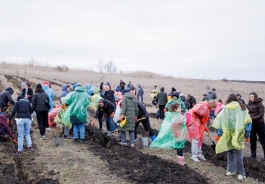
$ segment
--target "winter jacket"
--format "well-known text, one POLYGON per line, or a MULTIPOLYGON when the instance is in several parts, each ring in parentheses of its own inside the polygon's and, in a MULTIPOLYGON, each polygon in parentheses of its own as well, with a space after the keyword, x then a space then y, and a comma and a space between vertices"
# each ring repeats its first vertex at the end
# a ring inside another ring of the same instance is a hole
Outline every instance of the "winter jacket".
POLYGON ((115 102, 114 91, 112 90, 108 90, 110 91, 105 91, 105 93, 101 95, 103 98, 109 101, 114 104, 115 104, 115 102))
POLYGON ((147 117, 148 116, 148 112, 146 111, 146 107, 141 103, 138 101, 137 102, 138 113, 137 118, 139 119, 143 117, 147 117))
POLYGON ((115 105, 111 102, 108 100, 103 100, 103 102, 104 106, 102 107, 98 106, 98 108, 94 117, 94 118, 98 118, 99 116, 104 114, 105 113, 109 115, 113 113, 114 111, 115 113, 115 105))
POLYGON ((69 92, 68 92, 67 88, 68 84, 67 86, 66 84, 62 86, 62 92, 60 96, 60 105, 61 103, 61 98, 66 96, 69 92))
POLYGON ((254 102, 249 102, 247 105, 247 107, 249 111, 250 117, 252 118, 252 122, 255 123, 264 123, 264 105, 262 103, 263 100, 260 98, 259 98, 254 102))
POLYGON ((121 92, 121 87, 119 86, 117 86, 116 90, 117 92, 121 92))
POLYGON ((180 93, 179 96, 180 98, 184 104, 187 110, 188 109, 189 110, 190 109, 190 105, 188 99, 186 98, 184 93, 180 93))
POLYGON ((129 90, 131 86, 130 82, 127 86, 127 87, 129 90))
POLYGON ((49 101, 49 97, 47 93, 45 93, 43 89, 38 88, 35 92, 34 96, 33 94, 32 105, 32 111, 38 112, 42 112, 49 111, 50 107, 49 107, 45 104, 45 100, 49 101))
POLYGON ((50 107, 49 109, 49 113, 53 108, 53 103, 54 95, 54 91, 47 85, 43 85, 42 87, 44 91, 48 94, 50 107))
POLYGON ((137 96, 143 96, 144 95, 144 91, 142 87, 140 86, 138 91, 137 96))
POLYGON ((87 110, 89 103, 89 97, 86 91, 85 92, 85 87, 81 86, 77 86, 74 91, 70 93, 61 99, 62 101, 62 103, 66 104, 67 108, 63 115, 62 116, 62 122, 63 122, 65 126, 71 126, 71 122, 70 117, 76 117, 80 122, 85 123, 87 118, 87 110))
POLYGON ((157 96, 157 99, 158 105, 166 105, 168 101, 168 99, 167 95, 164 91, 164 90, 163 86, 160 90, 160 91, 157 96))
POLYGON ((188 99, 190 105, 190 109, 193 108, 193 107, 196 103, 196 99, 192 96, 190 96, 190 99, 188 99))
POLYGON ((0 93, 0 108, 2 109, 7 106, 8 102, 10 102, 13 106, 15 103, 15 101, 13 100, 11 95, 15 92, 14 91, 11 87, 7 87, 9 88, 6 88, 4 92, 0 93))
POLYGON ((33 89, 31 88, 25 89, 27 88, 23 88, 22 93, 22 97, 28 99, 30 104, 31 102, 32 104, 33 93, 33 89))
POLYGON ((119 131, 124 131, 122 132, 129 131, 135 131, 135 118, 138 114, 137 102, 134 99, 132 95, 128 92, 127 92, 125 93, 124 93, 122 101, 121 113, 122 115, 123 113, 126 118, 126 124, 121 128, 119 128, 119 131))
POLYGON ((208 94, 208 96, 210 100, 214 100, 217 99, 217 96, 215 91, 209 91, 208 94))
POLYGON ((32 108, 29 102, 25 99, 22 99, 17 102, 16 102, 14 106, 11 114, 9 118, 10 119, 12 119, 16 112, 16 118, 28 119, 32 120, 31 119, 32 108))
POLYGON ((210 98, 208 96, 204 96, 206 97, 203 97, 202 101, 210 101, 210 98))
POLYGON ((7 123, 7 120, 5 116, 4 117, 4 113, 0 113, 0 130, 4 127, 6 131, 12 139, 15 139, 15 137, 11 131, 7 123))

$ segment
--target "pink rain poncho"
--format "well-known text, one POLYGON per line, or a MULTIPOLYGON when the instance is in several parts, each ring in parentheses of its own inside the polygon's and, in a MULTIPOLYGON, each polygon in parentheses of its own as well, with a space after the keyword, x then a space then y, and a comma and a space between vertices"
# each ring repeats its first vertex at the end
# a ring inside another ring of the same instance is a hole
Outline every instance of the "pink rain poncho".
POLYGON ((56 107, 51 110, 48 114, 48 123, 49 127, 55 126, 56 124, 54 121, 54 120, 56 117, 58 113, 60 107, 58 104, 56 107))

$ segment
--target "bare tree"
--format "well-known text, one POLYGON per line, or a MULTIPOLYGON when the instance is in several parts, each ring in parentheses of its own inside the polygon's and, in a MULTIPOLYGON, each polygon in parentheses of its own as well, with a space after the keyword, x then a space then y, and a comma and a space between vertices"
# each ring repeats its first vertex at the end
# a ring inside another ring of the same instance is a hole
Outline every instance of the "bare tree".
POLYGON ((105 69, 107 73, 116 73, 117 72, 117 68, 115 64, 111 61, 106 63, 105 62, 104 69, 105 69))
POLYGON ((99 72, 102 73, 104 68, 104 63, 100 58, 97 63, 97 67, 99 68, 99 72))
POLYGON ((30 62, 29 60, 29 65, 32 66, 36 65, 37 63, 38 65, 38 61, 33 58, 35 57, 31 57, 30 62))

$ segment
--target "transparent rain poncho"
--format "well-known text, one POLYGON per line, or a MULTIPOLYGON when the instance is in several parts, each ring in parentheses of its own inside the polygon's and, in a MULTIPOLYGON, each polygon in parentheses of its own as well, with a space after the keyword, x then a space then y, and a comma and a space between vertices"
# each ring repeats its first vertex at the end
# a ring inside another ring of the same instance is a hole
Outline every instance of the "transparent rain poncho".
POLYGON ((91 101, 90 106, 94 111, 96 111, 98 107, 98 103, 100 99, 104 99, 100 96, 99 89, 100 88, 96 87, 93 92, 94 93, 93 97, 92 95, 90 101, 91 101))
POLYGON ((250 117, 247 109, 243 111, 242 111, 241 107, 238 102, 233 101, 225 106, 220 112, 215 119, 212 126, 217 129, 221 129, 223 130, 223 134, 218 142, 216 146, 216 154, 224 152, 233 149, 242 150, 244 147, 244 140, 245 128, 247 123, 251 123, 251 119, 250 117))
POLYGON ((151 143, 150 147, 153 148, 173 149, 174 148, 183 148, 188 136, 187 132, 186 123, 186 119, 184 116, 177 112, 166 112, 165 114, 166 116, 160 128, 159 133, 155 140, 151 143))

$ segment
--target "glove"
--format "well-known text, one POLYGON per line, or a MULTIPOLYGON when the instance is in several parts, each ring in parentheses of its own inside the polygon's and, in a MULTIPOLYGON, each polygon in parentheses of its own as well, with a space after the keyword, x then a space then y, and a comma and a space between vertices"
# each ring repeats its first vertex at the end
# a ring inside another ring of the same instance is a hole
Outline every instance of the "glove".
POLYGON ((167 111, 165 107, 163 111, 166 112, 167 111))
POLYGON ((17 140, 15 139, 13 139, 13 143, 16 144, 17 144, 17 140))
POLYGON ((91 125, 94 126, 95 126, 96 120, 97 119, 93 119, 91 122, 91 125))
POLYGON ((19 94, 16 90, 16 94, 18 95, 19 94))
POLYGON ((219 141, 220 137, 219 136, 215 136, 215 139, 214 137, 215 141, 219 141))
POLYGON ((209 129, 206 127, 204 127, 204 131, 209 132, 209 129))
POLYGON ((124 120, 125 118, 124 114, 121 114, 120 118, 119 119, 120 122, 124 120))
POLYGON ((12 122, 11 121, 9 118, 7 121, 8 125, 12 122))
POLYGON ((27 94, 27 98, 30 98, 32 96, 28 95, 27 94))
POLYGON ((113 112, 110 116, 110 118, 113 118, 115 114, 113 112))
POLYGON ((246 138, 245 141, 246 143, 250 142, 250 138, 246 138))

